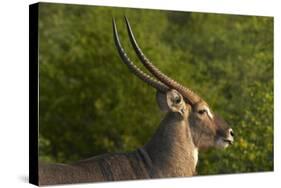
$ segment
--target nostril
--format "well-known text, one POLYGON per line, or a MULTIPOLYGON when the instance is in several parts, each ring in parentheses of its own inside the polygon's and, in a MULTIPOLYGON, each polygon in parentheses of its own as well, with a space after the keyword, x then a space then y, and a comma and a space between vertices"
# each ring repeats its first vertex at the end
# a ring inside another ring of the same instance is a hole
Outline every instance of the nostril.
POLYGON ((230 131, 230 135, 233 137, 234 137, 234 133, 231 129, 230 131))

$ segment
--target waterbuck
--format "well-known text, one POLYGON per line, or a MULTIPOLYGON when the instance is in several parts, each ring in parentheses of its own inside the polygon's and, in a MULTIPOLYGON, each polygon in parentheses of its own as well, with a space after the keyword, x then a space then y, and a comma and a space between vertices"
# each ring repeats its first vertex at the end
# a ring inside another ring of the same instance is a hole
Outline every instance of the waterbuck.
POLYGON ((139 47, 135 39, 128 20, 125 17, 129 37, 133 47, 141 62, 154 77, 151 76, 140 70, 128 57, 121 45, 114 19, 113 20, 113 34, 116 47, 123 62, 136 76, 157 90, 156 98, 159 105, 160 109, 166 113, 157 130, 148 143, 132 152, 126 153, 116 153, 97 156, 68 165, 62 164, 41 165, 39 169, 39 185, 45 185, 67 183, 73 183, 124 180, 190 176, 195 175, 198 156, 198 151, 203 148, 208 148, 212 147, 225 148, 233 143, 234 137, 232 129, 226 124, 224 120, 215 115, 204 100, 195 93, 167 76, 154 66, 145 56, 139 47))

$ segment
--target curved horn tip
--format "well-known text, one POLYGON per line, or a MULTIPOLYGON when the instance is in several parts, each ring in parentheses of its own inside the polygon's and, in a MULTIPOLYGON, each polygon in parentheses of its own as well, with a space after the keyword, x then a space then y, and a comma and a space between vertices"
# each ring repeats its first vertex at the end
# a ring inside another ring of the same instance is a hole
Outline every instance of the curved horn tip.
POLYGON ((124 18, 127 23, 128 21, 128 19, 126 15, 124 15, 124 18))
POLYGON ((124 17, 126 24, 127 28, 131 33, 131 27, 128 19, 125 15, 124 17))
POLYGON ((112 17, 112 24, 115 28, 116 26, 116 24, 115 19, 116 18, 112 17))
POLYGON ((112 21, 113 33, 115 40, 119 41, 119 38, 117 28, 116 23, 114 18, 112 18, 112 21))

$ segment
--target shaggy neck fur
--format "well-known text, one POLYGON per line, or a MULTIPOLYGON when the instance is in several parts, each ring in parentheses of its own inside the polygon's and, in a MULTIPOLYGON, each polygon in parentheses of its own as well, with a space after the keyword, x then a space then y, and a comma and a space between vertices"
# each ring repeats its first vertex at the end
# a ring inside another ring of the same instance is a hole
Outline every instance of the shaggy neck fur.
POLYGON ((152 162, 152 167, 155 174, 160 177, 190 176, 194 175, 196 167, 198 151, 193 142, 189 126, 186 119, 183 119, 179 114, 169 112, 162 121, 160 125, 159 129, 149 142, 144 147, 145 150, 150 158, 152 162))

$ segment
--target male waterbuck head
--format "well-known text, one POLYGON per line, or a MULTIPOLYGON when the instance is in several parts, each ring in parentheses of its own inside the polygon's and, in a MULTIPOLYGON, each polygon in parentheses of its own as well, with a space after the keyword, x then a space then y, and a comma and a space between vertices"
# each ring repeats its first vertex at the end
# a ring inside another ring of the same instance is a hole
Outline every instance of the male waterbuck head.
POLYGON ((135 38, 128 20, 125 16, 125 19, 129 37, 132 45, 139 59, 146 68, 154 77, 153 77, 139 69, 129 58, 121 45, 114 19, 113 21, 113 26, 115 43, 122 61, 126 64, 131 71, 142 80, 157 90, 157 94, 156 96, 160 109, 170 114, 176 114, 172 117, 183 120, 190 129, 186 129, 191 132, 192 139, 193 143, 196 148, 207 148, 212 147, 225 148, 233 143, 234 137, 233 131, 222 118, 213 113, 208 104, 197 94, 190 89, 180 84, 163 73, 154 65, 148 60, 138 45, 135 38))

